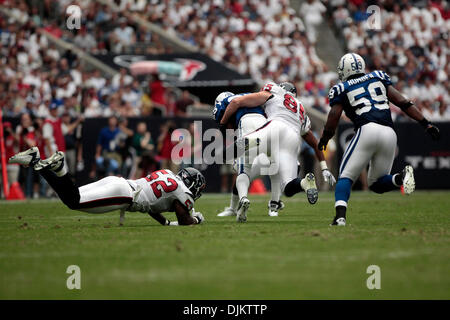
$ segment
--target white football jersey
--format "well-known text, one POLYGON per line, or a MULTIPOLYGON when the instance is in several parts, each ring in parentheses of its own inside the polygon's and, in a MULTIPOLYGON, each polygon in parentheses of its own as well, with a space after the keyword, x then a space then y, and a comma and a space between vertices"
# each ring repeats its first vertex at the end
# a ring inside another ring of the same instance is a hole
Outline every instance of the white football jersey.
POLYGON ((270 92, 273 96, 267 100, 264 106, 268 121, 276 119, 281 120, 285 122, 298 133, 303 136, 310 130, 311 124, 309 117, 306 114, 302 103, 297 99, 296 99, 292 93, 288 92, 273 82, 269 82, 260 90, 270 92))
POLYGON ((155 171, 148 175, 147 177, 135 180, 127 180, 135 189, 142 188, 137 199, 136 198, 128 211, 135 211, 159 213, 171 211, 173 210, 173 201, 178 200, 190 211, 193 207, 194 201, 191 193, 182 180, 170 170, 164 169, 162 170, 155 171))

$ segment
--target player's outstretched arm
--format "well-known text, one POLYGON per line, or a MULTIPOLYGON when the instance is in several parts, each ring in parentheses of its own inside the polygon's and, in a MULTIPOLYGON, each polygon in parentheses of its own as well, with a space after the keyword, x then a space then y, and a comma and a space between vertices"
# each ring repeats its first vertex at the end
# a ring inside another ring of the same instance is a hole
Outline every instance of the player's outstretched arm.
POLYGON ((199 213, 194 212, 193 216, 190 215, 189 211, 180 201, 176 200, 174 202, 174 209, 178 220, 178 224, 181 225, 186 225, 199 224, 204 220, 202 215, 199 213))
POLYGON ((440 137, 440 133, 438 128, 432 124, 423 115, 419 110, 414 104, 413 102, 409 100, 405 97, 397 90, 393 86, 389 86, 387 93, 389 101, 398 107, 404 112, 411 118, 419 122, 423 126, 427 133, 431 136, 433 140, 438 140, 440 137))
POLYGON ((149 215, 161 224, 164 225, 169 225, 170 223, 170 221, 165 218, 161 213, 158 213, 148 212, 149 215))
POLYGON ((325 150, 329 140, 334 136, 337 127, 343 110, 343 108, 341 104, 334 104, 331 108, 331 109, 328 115, 327 121, 324 127, 324 129, 322 135, 318 144, 318 149, 321 150, 325 150))
POLYGON ((319 161, 321 167, 322 173, 324 179, 331 187, 335 184, 336 180, 334 176, 332 174, 328 169, 327 165, 323 151, 319 150, 318 146, 318 142, 313 133, 310 129, 306 134, 301 137, 308 143, 309 147, 310 146, 314 149, 316 157, 319 161))
POLYGON ((309 130, 306 134, 301 137, 308 143, 308 145, 314 149, 316 157, 320 162, 323 161, 325 161, 325 157, 323 151, 319 150, 318 147, 318 142, 311 130, 309 130))
POLYGON ((244 107, 255 107, 263 105, 272 95, 270 92, 264 91, 253 93, 241 96, 233 99, 230 103, 226 109, 222 118, 219 124, 226 124, 233 115, 239 108, 244 107))

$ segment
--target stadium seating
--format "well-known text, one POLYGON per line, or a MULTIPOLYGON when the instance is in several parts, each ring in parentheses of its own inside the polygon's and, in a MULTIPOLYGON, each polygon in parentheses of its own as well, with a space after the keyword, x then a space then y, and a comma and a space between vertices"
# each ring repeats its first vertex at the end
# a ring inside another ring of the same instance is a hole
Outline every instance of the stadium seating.
MULTIPOLYGON (((448 48, 450 25, 449 10, 444 8, 444 1, 415 1, 387 2, 377 1, 380 18, 379 26, 371 26, 366 23, 367 14, 365 11, 369 4, 369 1, 344 1, 336 0, 329 2, 329 13, 336 30, 336 34, 342 37, 345 45, 349 51, 355 52, 364 57, 369 69, 374 70, 379 69, 384 70, 389 74, 399 90, 408 97, 416 102, 426 117, 434 121, 450 121, 450 100, 448 78, 450 71, 448 48)), ((407 120, 397 111, 397 120, 407 120)))

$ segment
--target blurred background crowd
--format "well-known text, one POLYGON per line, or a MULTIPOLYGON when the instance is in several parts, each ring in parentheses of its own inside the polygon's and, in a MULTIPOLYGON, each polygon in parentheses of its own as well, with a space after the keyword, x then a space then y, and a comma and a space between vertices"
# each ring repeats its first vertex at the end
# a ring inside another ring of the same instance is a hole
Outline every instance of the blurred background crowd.
MULTIPOLYGON (((394 1, 330 0, 329 5, 330 17, 335 26, 336 35, 342 37, 348 50, 360 54, 365 60, 369 70, 383 70, 388 73, 399 91, 416 102, 426 117, 434 121, 450 121, 450 115, 450 85, 447 78, 450 73, 450 39, 449 35, 450 27, 450 12, 447 1, 394 1), (380 11, 379 30, 375 24, 373 29, 368 29, 366 9, 373 3, 379 4, 380 11)), ((398 109, 393 109, 398 120, 405 120, 398 109)))
MULTIPOLYGON (((418 1, 308 0, 304 1, 274 0, 118 0, 104 1, 82 0, 0 0, 0 104, 4 117, 20 117, 17 127, 5 122, 7 157, 36 144, 45 158, 57 150, 65 151, 71 173, 87 169, 91 178, 106 174, 118 174, 131 177, 139 177, 152 168, 171 167, 170 154, 174 144, 169 137, 176 125, 170 121, 159 126, 157 136, 152 136, 146 122, 142 121, 132 130, 128 124, 128 117, 152 118, 162 116, 189 117, 189 106, 210 109, 212 101, 205 105, 187 91, 170 87, 156 75, 147 82, 140 81, 123 68, 114 77, 108 77, 99 70, 87 67, 77 53, 70 49, 62 50, 46 37, 46 32, 89 54, 162 54, 174 52, 157 34, 136 21, 138 17, 159 27, 169 36, 175 37, 242 74, 249 74, 259 86, 268 81, 290 81, 295 83, 303 104, 324 114, 328 112, 328 89, 338 81, 334 66, 327 65, 315 51, 321 40, 317 28, 328 23, 344 49, 359 53, 366 61, 369 70, 384 69, 402 93, 415 101, 426 117, 433 121, 450 121, 449 70, 450 26, 448 2, 442 1, 418 1), (108 125, 100 131, 93 167, 84 168, 81 127, 85 118, 108 117, 108 125), (81 8, 81 29, 68 30, 66 26, 66 8, 74 3, 81 8), (367 7, 374 3, 380 8, 380 27, 367 27, 367 7)), ((10 182, 20 180, 28 197, 46 196, 45 184, 29 170, 20 171, 15 166, 9 166, 10 182)), ((309 163, 314 153, 305 146, 302 150, 303 163, 309 163)), ((406 121, 398 110, 394 108, 395 121, 406 121)), ((224 176, 232 174, 229 170, 223 170, 224 176)), ((224 181, 223 190, 228 188, 224 181)))

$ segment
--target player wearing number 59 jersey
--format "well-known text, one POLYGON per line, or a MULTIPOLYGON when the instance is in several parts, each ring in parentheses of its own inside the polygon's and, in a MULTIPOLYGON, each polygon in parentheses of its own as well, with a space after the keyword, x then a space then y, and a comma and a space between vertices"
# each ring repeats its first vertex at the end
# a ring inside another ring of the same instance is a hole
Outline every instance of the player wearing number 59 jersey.
POLYGON ((402 172, 392 175, 390 173, 395 155, 397 137, 393 125, 389 103, 391 102, 404 111, 407 115, 421 124, 433 139, 439 139, 439 130, 428 121, 414 105, 394 88, 388 75, 382 71, 374 71, 370 73, 365 73, 365 63, 362 57, 353 53, 348 53, 342 57, 338 65, 338 74, 341 82, 330 89, 329 96, 331 109, 321 138, 319 142, 319 149, 324 150, 328 142, 333 136, 343 110, 354 124, 356 133, 345 151, 341 162, 338 180, 335 191, 335 202, 336 216, 331 224, 344 226, 346 222, 346 210, 353 182, 358 178, 362 170, 369 164, 368 183, 371 190, 377 193, 382 193, 403 187, 404 193, 409 194, 416 189, 412 166, 406 166, 402 172))
POLYGON ((9 162, 31 167, 40 174, 56 192, 65 205, 72 209, 92 213, 103 213, 117 210, 121 210, 121 222, 123 222, 125 211, 139 211, 148 214, 163 225, 185 225, 201 223, 204 219, 201 213, 194 210, 194 201, 200 197, 205 187, 205 179, 199 171, 193 168, 185 168, 176 175, 169 170, 160 170, 153 172, 145 178, 134 180, 127 180, 121 177, 109 176, 95 182, 79 187, 75 186, 64 164, 64 153, 58 151, 49 158, 41 160, 38 148, 34 147, 10 157, 9 162), (170 222, 161 213, 175 211, 178 221, 170 222))

